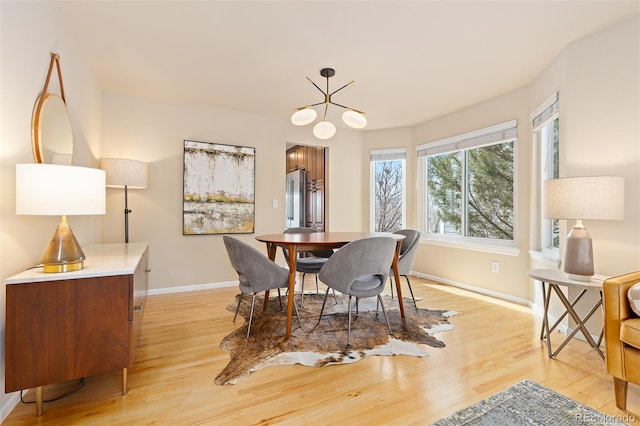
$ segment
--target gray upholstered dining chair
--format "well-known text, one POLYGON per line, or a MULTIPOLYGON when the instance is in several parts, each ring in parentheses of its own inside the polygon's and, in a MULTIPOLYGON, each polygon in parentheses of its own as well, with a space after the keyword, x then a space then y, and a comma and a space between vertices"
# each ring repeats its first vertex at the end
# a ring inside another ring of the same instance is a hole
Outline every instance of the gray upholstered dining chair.
MULTIPOLYGON (((277 265, 267 257, 255 248, 244 242, 236 238, 224 234, 223 239, 232 266, 239 276, 239 288, 241 293, 235 313, 233 321, 235 323, 244 294, 248 293, 252 293, 251 307, 247 332, 247 339, 250 335, 251 327, 253 316, 256 295, 261 292, 277 288, 280 307, 282 311, 282 302, 280 296, 280 288, 288 288, 289 272, 288 270, 277 265)), ((294 300, 294 306, 300 327, 301 325, 297 307, 294 300)))
POLYGON ((390 335, 392 333, 388 318, 380 295, 384 289, 392 262, 396 247, 396 243, 393 238, 380 236, 367 238, 353 241, 345 245, 332 256, 321 269, 319 274, 321 281, 328 286, 317 324, 321 321, 329 290, 334 289, 348 296, 348 333, 347 346, 351 345, 351 297, 361 298, 377 296, 379 304, 382 308, 390 335))
MULTIPOLYGON (((315 274, 316 294, 319 292, 318 277, 321 268, 334 253, 334 249, 326 249, 324 250, 316 250, 309 252, 302 252, 304 253, 308 253, 312 256, 300 257, 296 260, 296 271, 302 273, 301 290, 301 308, 304 308, 304 283, 306 274, 315 274)), ((284 233, 289 234, 312 233, 319 232, 312 228, 306 227, 293 227, 285 230, 284 233)), ((283 247, 282 250, 287 263, 289 262, 288 250, 283 247)))
MULTIPOLYGON (((414 304, 417 307, 416 301, 414 295, 408 275, 410 274, 417 252, 419 246, 420 232, 412 229, 401 229, 392 233, 395 234, 400 234, 405 236, 402 242, 398 263, 398 276, 404 276, 408 285, 414 304)), ((391 296, 393 299, 393 285, 390 285, 391 292, 391 296)), ((391 269, 390 273, 390 277, 393 278, 393 272, 391 269)))

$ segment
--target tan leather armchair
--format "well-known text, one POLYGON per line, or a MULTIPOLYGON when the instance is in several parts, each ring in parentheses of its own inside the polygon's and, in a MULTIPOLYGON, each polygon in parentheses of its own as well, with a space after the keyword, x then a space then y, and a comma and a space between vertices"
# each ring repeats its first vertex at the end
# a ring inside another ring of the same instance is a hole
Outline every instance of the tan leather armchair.
POLYGON ((640 272, 631 273, 607 279, 603 284, 604 298, 604 317, 607 372, 613 377, 616 402, 617 408, 626 409, 627 389, 629 382, 640 385, 640 318, 631 310, 627 295, 628 289, 640 281, 640 272))

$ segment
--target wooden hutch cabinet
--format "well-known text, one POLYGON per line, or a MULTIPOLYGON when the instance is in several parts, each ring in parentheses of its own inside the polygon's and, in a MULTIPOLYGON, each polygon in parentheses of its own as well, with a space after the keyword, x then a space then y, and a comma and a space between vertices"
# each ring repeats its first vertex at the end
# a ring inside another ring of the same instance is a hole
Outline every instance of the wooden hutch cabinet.
POLYGON ((6 280, 5 387, 5 393, 36 387, 37 414, 42 415, 42 386, 122 370, 122 394, 127 393, 127 369, 133 365, 135 348, 138 341, 148 286, 148 245, 143 243, 91 245, 83 249, 86 256, 84 269, 65 273, 44 273, 41 268, 27 270, 6 280))
POLYGON ((287 173, 296 170, 306 170, 305 209, 305 226, 321 231, 325 231, 325 198, 326 194, 325 181, 325 148, 313 146, 295 146, 287 151, 286 161, 287 173))

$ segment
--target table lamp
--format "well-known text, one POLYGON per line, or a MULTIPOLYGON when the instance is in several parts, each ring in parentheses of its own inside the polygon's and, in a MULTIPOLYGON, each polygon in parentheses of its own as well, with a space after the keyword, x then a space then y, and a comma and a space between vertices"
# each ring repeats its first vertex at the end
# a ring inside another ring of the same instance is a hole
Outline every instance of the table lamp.
POLYGON ((147 164, 143 162, 135 160, 116 158, 105 158, 101 160, 101 169, 106 172, 106 186, 110 188, 124 188, 125 204, 124 210, 125 226, 125 243, 129 243, 129 236, 128 215, 132 212, 128 207, 128 189, 145 189, 147 186, 147 164))
POLYGON ((544 186, 543 214, 545 218, 578 220, 567 236, 565 251, 564 270, 572 280, 589 281, 594 273, 593 250, 591 237, 581 220, 622 220, 624 216, 624 177, 600 176, 602 177, 576 177, 546 180, 544 186))
POLYGON ((106 195, 104 171, 98 169, 74 166, 33 163, 33 164, 16 164, 16 215, 60 215, 62 219, 40 260, 44 272, 65 272, 83 269, 85 256, 65 217, 69 215, 94 215, 105 214, 106 195))

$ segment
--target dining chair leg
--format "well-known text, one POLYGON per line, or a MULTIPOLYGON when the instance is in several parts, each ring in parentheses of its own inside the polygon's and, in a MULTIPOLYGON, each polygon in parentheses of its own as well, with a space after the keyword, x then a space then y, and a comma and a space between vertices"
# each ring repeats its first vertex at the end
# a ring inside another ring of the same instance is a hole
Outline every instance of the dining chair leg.
POLYGON ((304 309, 304 289, 305 277, 306 273, 303 272, 302 274, 301 291, 301 309, 304 309))
POLYGON ((327 287, 327 290, 326 290, 323 302, 319 316, 318 323, 317 321, 316 326, 320 323, 323 313, 325 307, 328 294, 330 287, 327 287))
POLYGON ((314 274, 315 276, 316 292, 316 294, 319 294, 318 276, 318 275, 319 274, 314 274))
POLYGON ((380 295, 378 295, 378 299, 381 307, 388 327, 389 335, 393 335, 387 315, 382 299, 380 295))
POLYGON ((240 295, 237 306, 236 308, 234 317, 233 322, 234 324, 236 321, 236 319, 239 311, 240 305, 243 299, 244 293, 240 293, 240 295))
POLYGON ((246 338, 249 338, 251 328, 252 320, 254 309, 256 293, 253 293, 251 305, 250 316, 248 326, 247 334, 246 338))
POLYGON ((302 330, 302 326, 299 313, 298 308, 295 302, 295 301, 293 302, 294 308, 299 325, 299 326, 302 330))
POLYGON ((389 279, 389 284, 391 293, 391 297, 393 300, 394 296, 394 291, 393 278, 390 274, 389 279))
POLYGON ((280 313, 281 312, 283 311, 283 307, 282 303, 281 294, 280 288, 277 289, 278 293, 278 297, 280 309, 280 313))
POLYGON ((412 299, 416 308, 417 308, 417 305, 412 288, 408 275, 404 275, 405 278, 407 282, 409 290, 412 297, 412 299))
MULTIPOLYGON (((352 296, 350 295, 349 294, 348 303, 348 332, 347 347, 351 346, 350 340, 351 336, 351 300, 352 296)), ((357 301, 358 299, 356 297, 356 307, 357 305, 357 301)))

